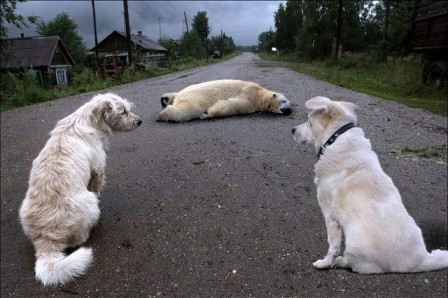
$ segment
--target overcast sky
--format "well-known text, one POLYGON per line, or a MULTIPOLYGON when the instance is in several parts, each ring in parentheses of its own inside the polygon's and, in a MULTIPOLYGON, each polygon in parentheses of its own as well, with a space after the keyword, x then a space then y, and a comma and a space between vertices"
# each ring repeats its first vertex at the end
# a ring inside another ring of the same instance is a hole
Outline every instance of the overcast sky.
MULTIPOLYGON (((200 11, 206 11, 209 21, 209 25, 212 29, 210 36, 220 35, 221 31, 232 37, 236 45, 257 45, 259 34, 270 29, 275 30, 274 21, 274 14, 281 2, 285 3, 287 1, 134 1, 128 0, 131 33, 135 34, 139 31, 153 40, 158 41, 160 32, 163 37, 178 39, 186 29, 184 18, 184 10, 187 16, 188 27, 191 31, 193 18, 200 11)), ((92 4, 90 0, 84 1, 29 1, 17 4, 16 13, 25 17, 32 15, 38 16, 45 22, 52 20, 55 16, 63 12, 68 13, 70 17, 78 26, 78 32, 83 38, 87 49, 94 47, 94 34, 92 4)), ((95 5, 98 39, 98 43, 114 30, 124 31, 123 1, 103 1, 95 0, 95 5)), ((20 30, 13 26, 8 26, 8 38, 19 37, 21 32, 28 36, 37 36, 33 26, 20 30)))

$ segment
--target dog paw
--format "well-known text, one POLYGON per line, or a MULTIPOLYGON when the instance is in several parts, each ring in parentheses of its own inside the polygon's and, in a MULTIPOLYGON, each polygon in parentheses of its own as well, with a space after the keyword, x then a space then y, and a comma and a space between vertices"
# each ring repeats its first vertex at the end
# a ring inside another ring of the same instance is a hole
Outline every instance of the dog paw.
POLYGON ((334 261, 332 265, 334 267, 344 268, 348 268, 350 267, 346 258, 342 256, 338 256, 334 261))
POLYGON ((200 117, 201 120, 210 118, 210 116, 207 111, 203 113, 200 117))
POLYGON ((313 263, 314 268, 321 269, 329 268, 331 265, 331 261, 330 261, 326 258, 324 259, 318 260, 313 263))

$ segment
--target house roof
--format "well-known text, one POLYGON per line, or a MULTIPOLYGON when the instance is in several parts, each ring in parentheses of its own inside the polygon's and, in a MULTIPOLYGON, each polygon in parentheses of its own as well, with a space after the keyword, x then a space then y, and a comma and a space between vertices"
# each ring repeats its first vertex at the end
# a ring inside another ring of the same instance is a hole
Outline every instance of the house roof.
POLYGON ((10 43, 9 50, 13 53, 13 57, 3 62, 1 68, 6 69, 10 69, 26 67, 41 67, 50 65, 57 47, 59 46, 62 51, 64 51, 67 58, 73 65, 74 61, 68 52, 61 40, 58 36, 51 36, 47 37, 41 36, 36 37, 31 37, 7 39, 10 43))
MULTIPOLYGON (((146 36, 141 34, 142 35, 139 35, 131 34, 131 41, 135 43, 143 48, 150 50, 154 50, 167 51, 167 49, 162 46, 158 43, 152 40, 146 36)), ((125 36, 126 36, 126 34, 122 32, 118 32, 121 34, 125 36)))
MULTIPOLYGON (((131 34, 131 42, 144 49, 147 50, 167 51, 167 49, 162 46, 158 43, 144 35, 140 34, 136 35, 135 34, 131 34)), ((113 35, 116 34, 124 38, 126 38, 126 33, 114 30, 114 31, 99 43, 98 44, 98 48, 100 48, 102 43, 113 35)), ((95 47, 90 50, 93 51, 95 50, 95 47)))

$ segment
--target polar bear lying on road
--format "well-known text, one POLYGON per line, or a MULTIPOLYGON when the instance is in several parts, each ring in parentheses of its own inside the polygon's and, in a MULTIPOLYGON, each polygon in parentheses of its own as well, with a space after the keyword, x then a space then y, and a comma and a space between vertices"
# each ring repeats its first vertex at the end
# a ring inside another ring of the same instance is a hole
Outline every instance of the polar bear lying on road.
POLYGON ((236 80, 216 80, 192 85, 176 93, 167 93, 162 95, 161 102, 163 109, 157 116, 157 121, 171 121, 175 122, 186 121, 198 118, 203 119, 241 114, 246 114, 260 111, 288 115, 292 112, 290 102, 283 94, 268 90, 255 83, 251 82, 236 80))

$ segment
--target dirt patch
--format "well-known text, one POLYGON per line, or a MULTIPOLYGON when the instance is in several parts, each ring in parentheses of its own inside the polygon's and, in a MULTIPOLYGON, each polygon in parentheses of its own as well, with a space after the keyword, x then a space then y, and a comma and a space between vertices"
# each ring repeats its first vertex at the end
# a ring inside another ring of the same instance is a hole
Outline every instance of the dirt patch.
POLYGON ((256 61, 255 64, 256 67, 279 67, 292 68, 294 65, 294 63, 285 61, 270 61, 263 60, 259 61, 256 61))
POLYGON ((397 158, 403 158, 417 160, 430 160, 439 163, 447 164, 447 149, 445 145, 440 147, 434 147, 412 148, 406 147, 400 150, 391 150, 390 153, 393 156, 397 158))

